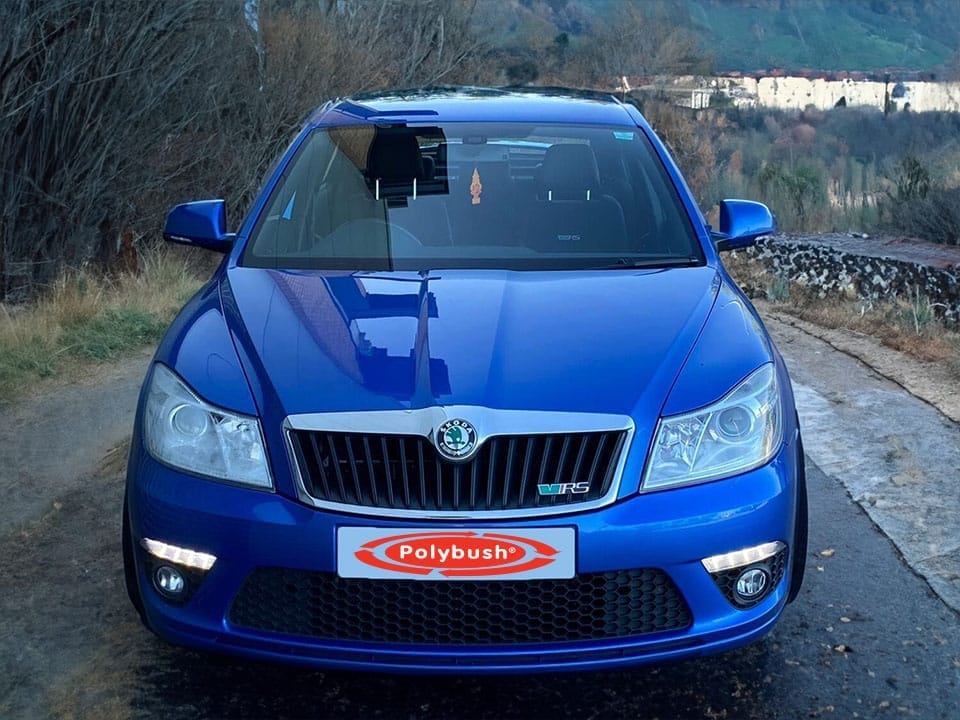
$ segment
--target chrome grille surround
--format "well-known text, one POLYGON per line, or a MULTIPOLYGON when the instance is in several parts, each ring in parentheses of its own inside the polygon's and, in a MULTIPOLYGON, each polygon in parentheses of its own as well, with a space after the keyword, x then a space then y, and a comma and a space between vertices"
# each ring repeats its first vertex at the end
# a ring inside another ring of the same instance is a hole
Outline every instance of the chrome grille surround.
POLYGON ((555 516, 599 508, 613 503, 619 492, 624 467, 635 429, 632 419, 626 415, 494 409, 477 406, 435 406, 422 409, 298 414, 288 416, 284 423, 284 436, 298 496, 301 501, 314 507, 357 515, 427 519, 486 519, 555 516), (475 427, 478 435, 477 450, 492 437, 548 435, 610 432, 622 433, 623 437, 610 486, 602 496, 590 501, 540 507, 531 507, 503 510, 458 511, 442 510, 402 509, 326 501, 309 494, 293 444, 292 431, 309 431, 374 435, 421 436, 433 446, 437 428, 449 419, 465 419, 475 427))

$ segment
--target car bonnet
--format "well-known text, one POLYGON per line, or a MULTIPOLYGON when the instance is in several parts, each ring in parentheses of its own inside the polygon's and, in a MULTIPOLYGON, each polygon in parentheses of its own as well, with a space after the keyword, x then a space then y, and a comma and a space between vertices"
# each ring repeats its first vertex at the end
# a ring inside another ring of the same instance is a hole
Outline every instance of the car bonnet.
POLYGON ((220 284, 224 313, 261 412, 281 414, 401 409, 451 405, 474 405, 494 408, 613 413, 656 418, 709 313, 720 283, 714 267, 664 269, 563 272, 440 270, 426 274, 398 272, 355 273, 232 268, 220 284))

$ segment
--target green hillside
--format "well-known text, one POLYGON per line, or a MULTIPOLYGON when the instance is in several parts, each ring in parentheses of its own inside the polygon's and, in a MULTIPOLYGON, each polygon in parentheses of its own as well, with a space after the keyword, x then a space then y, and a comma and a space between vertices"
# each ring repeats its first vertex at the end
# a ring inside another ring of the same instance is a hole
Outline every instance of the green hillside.
POLYGON ((939 2, 873 2, 853 0, 828 0, 793 2, 739 2, 735 0, 686 0, 689 19, 714 55, 716 70, 747 70, 779 67, 792 69, 807 68, 822 70, 874 70, 891 67, 919 70, 932 69, 949 61, 960 45, 960 4, 955 0, 939 2))
POLYGON ((960 0, 511 0, 531 9, 548 8, 561 30, 577 35, 580 28, 573 23, 563 28, 563 19, 584 17, 605 18, 614 15, 618 5, 630 2, 652 13, 664 12, 677 24, 695 31, 702 39, 703 49, 713 57, 716 70, 794 69, 872 71, 887 68, 899 68, 920 71, 960 65, 960 0))

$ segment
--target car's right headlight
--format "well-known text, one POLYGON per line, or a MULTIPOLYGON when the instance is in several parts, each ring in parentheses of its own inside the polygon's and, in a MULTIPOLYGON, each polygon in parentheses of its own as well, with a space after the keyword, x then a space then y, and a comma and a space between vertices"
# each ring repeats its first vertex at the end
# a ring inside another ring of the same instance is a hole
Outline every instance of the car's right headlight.
POLYGON ((197 474, 261 488, 273 488, 259 423, 257 419, 215 407, 198 398, 177 375, 163 365, 157 364, 153 369, 146 399, 143 423, 144 442, 149 452, 157 459, 172 466, 197 474))
POLYGON ((782 414, 780 394, 774 364, 768 363, 756 370, 716 403, 691 413, 661 418, 640 489, 646 491, 699 483, 735 475, 763 465, 773 457, 782 440, 782 414))

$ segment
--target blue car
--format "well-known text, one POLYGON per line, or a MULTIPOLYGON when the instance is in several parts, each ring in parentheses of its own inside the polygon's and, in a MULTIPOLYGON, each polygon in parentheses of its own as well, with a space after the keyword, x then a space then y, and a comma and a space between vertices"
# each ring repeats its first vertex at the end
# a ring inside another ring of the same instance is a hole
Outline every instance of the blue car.
POLYGON ((213 278, 188 302, 160 344, 141 391, 130 455, 123 513, 124 560, 129 598, 148 627, 169 642, 251 658, 360 670, 429 673, 586 670, 695 657, 731 649, 764 637, 801 588, 806 550, 807 512, 801 439, 788 372, 756 312, 725 271, 717 251, 746 246, 775 227, 767 207, 740 199, 721 202, 718 230, 709 228, 664 146, 635 108, 608 96, 566 91, 457 88, 366 95, 327 103, 314 112, 275 166, 236 234, 228 232, 223 200, 207 200, 176 206, 166 219, 165 238, 225 254, 213 278))

